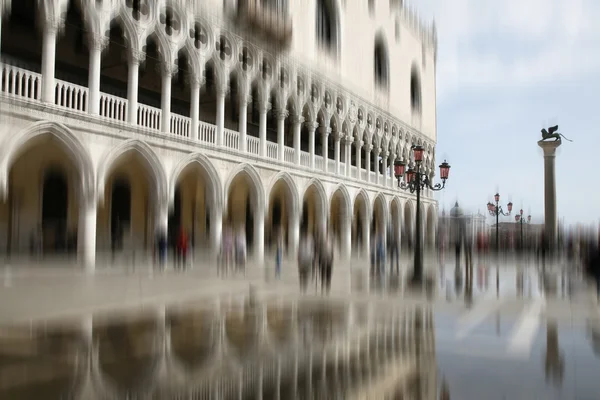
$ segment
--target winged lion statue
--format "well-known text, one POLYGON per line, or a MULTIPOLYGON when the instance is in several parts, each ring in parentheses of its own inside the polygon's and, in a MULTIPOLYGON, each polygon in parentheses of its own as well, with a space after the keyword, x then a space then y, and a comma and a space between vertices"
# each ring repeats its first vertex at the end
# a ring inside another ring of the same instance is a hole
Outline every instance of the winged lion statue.
POLYGON ((557 126, 549 127, 547 131, 545 128, 541 130, 542 136, 542 141, 554 138, 556 142, 557 141, 561 140, 561 137, 568 141, 572 142, 573 141, 567 138, 562 134, 558 132, 557 133, 558 128, 558 124, 557 126))

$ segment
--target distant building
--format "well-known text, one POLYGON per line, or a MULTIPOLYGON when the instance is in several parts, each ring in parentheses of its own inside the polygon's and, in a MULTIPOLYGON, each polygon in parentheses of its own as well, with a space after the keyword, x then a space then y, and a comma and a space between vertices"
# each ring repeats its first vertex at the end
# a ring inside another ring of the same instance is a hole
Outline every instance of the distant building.
POLYGON ((438 232, 440 244, 449 245, 453 243, 455 238, 458 233, 457 229, 461 224, 465 234, 472 238, 476 238, 479 233, 487 233, 486 222, 485 216, 479 212, 475 214, 465 214, 463 209, 459 205, 457 201, 455 205, 447 215, 444 209, 439 219, 439 227, 438 232))

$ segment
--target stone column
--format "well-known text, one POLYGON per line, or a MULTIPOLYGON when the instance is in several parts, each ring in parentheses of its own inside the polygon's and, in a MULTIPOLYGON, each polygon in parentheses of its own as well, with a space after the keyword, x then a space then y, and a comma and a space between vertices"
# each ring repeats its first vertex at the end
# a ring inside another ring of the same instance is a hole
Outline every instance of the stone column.
POLYGON ((278 160, 282 162, 284 161, 284 154, 285 148, 284 144, 285 122, 285 118, 287 118, 289 114, 287 110, 283 109, 279 109, 276 114, 277 122, 277 133, 278 155, 278 160))
POLYGON ((362 140, 356 139, 355 143, 356 149, 356 161, 357 175, 357 179, 361 179, 361 167, 362 169, 361 163, 362 159, 361 154, 361 150, 364 143, 362 140))
POLYGON ((365 158, 366 166, 366 182, 370 182, 371 162, 371 151, 373 150, 373 146, 371 144, 367 144, 365 147, 366 151, 366 160, 365 158))
POLYGON ((162 82, 161 89, 161 132, 166 133, 171 133, 171 83, 173 75, 177 72, 177 66, 168 62, 160 62, 161 72, 161 78, 162 82))
POLYGON ((557 236, 557 216, 555 170, 555 159, 556 149, 562 144, 561 140, 553 141, 545 141, 538 141, 538 145, 543 149, 544 155, 544 200, 545 204, 544 208, 545 212, 545 219, 544 226, 547 239, 551 249, 555 247, 557 236))
POLYGON ((190 83, 191 98, 190 105, 191 129, 190 137, 194 140, 199 140, 199 117, 200 95, 200 89, 203 82, 201 78, 192 73, 189 77, 190 83))
POLYGON ((80 264, 84 267, 86 271, 91 272, 95 271, 96 251, 96 232, 97 210, 97 202, 95 196, 89 196, 89 199, 82 199, 82 200, 79 212, 78 235, 78 253, 80 264))
POLYGON ((322 148, 323 166, 323 170, 326 174, 328 171, 328 138, 332 130, 331 128, 327 126, 323 126, 322 129, 322 148))
POLYGON ((297 255, 298 245, 299 245, 300 223, 300 210, 293 210, 288 214, 290 218, 289 237, 289 241, 288 245, 290 249, 290 254, 293 258, 297 255))
POLYGON ((224 126, 225 104, 225 99, 228 88, 226 86, 217 88, 217 98, 216 121, 216 146, 223 146, 224 140, 224 126))
POLYGON ((380 149, 381 148, 377 147, 374 150, 374 164, 375 180, 374 184, 379 184, 380 173, 379 162, 380 149))
POLYGON ((261 102, 259 106, 259 111, 260 115, 259 122, 259 155, 262 157, 266 157, 267 139, 266 135, 267 131, 267 111, 271 109, 271 104, 268 102, 261 102))
POLYGON ((108 38, 103 35, 95 35, 91 34, 89 39, 90 53, 88 77, 89 100, 88 109, 88 113, 95 115, 99 115, 100 103, 100 84, 101 62, 101 58, 102 52, 108 43, 108 38))
POLYGON ((353 141, 352 137, 345 137, 345 164, 346 172, 345 170, 345 175, 346 177, 350 177, 351 173, 351 145, 353 141))
POLYGON ((42 60, 42 102, 53 103, 55 102, 55 66, 56 44, 57 33, 60 25, 54 21, 46 21, 44 26, 43 37, 42 60))
POLYGON ((296 165, 301 165, 301 126, 305 119, 301 116, 297 116, 293 121, 293 131, 294 153, 294 157, 295 157, 294 161, 296 165))
POLYGON ((254 221, 255 225, 254 230, 254 241, 255 239, 254 248, 254 257, 256 262, 260 264, 264 261, 264 236, 265 214, 265 210, 258 206, 257 208, 254 221))
POLYGON ((309 136, 309 150, 310 164, 310 168, 313 169, 315 168, 315 132, 319 125, 316 121, 310 121, 306 123, 308 124, 307 125, 309 136))
POLYGON ((220 251, 222 235, 222 226, 223 220, 222 209, 218 208, 213 205, 211 214, 210 218, 211 228, 211 236, 212 250, 215 255, 220 251))
POLYGON ((348 261, 351 257, 352 249, 351 240, 352 242, 352 211, 349 204, 346 211, 344 220, 343 225, 343 233, 342 231, 343 239, 342 237, 343 242, 344 254, 348 261))
POLYGON ((340 175, 340 164, 341 166, 340 159, 340 138, 336 131, 334 150, 334 157, 335 169, 334 171, 336 175, 340 175))
POLYGON ((366 214, 365 221, 363 221, 363 254, 366 254, 368 258, 370 254, 370 236, 371 228, 370 230, 371 222, 371 216, 367 215, 366 214))
POLYGON ((382 162, 382 166, 383 170, 382 177, 383 181, 382 184, 383 186, 387 186, 388 178, 388 162, 389 154, 388 150, 383 152, 382 162))
POLYGON ((249 102, 249 97, 247 93, 241 91, 239 98, 239 119, 238 123, 239 139, 239 150, 243 153, 247 152, 247 109, 249 102))
POLYGON ((128 122, 131 124, 137 125, 138 121, 137 114, 138 116, 138 92, 139 70, 139 65, 145 58, 145 53, 132 49, 131 49, 129 54, 128 67, 128 122))
POLYGON ((389 178, 389 186, 392 188, 394 188, 395 177, 394 174, 394 163, 396 159, 396 154, 394 154, 392 153, 389 160, 389 174, 388 172, 389 178))

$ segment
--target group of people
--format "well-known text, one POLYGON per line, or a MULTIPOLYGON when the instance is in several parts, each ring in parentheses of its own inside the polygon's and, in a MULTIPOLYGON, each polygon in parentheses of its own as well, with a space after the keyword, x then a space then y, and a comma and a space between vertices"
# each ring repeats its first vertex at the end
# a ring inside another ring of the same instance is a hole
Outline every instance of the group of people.
POLYGON ((370 250, 371 274, 384 274, 386 263, 389 255, 390 263, 390 272, 394 272, 399 273, 400 265, 399 266, 400 248, 398 240, 395 240, 391 234, 390 239, 386 240, 382 233, 378 234, 374 233, 372 235, 373 239, 370 244, 371 246, 370 250))
MULTIPOLYGON (((175 252, 174 257, 175 261, 174 266, 174 270, 185 270, 188 265, 188 257, 190 245, 190 239, 185 229, 182 226, 178 231, 176 236, 172 245, 175 252)), ((155 239, 154 264, 158 266, 159 269, 164 269, 166 266, 169 243, 169 239, 167 235, 163 230, 159 230, 155 239)))
POLYGON ((307 289, 311 276, 316 285, 320 282, 322 292, 329 293, 331 285, 331 280, 333 268, 334 254, 334 245, 332 235, 327 231, 322 233, 312 234, 308 231, 304 231, 301 236, 298 251, 298 267, 300 287, 304 293, 307 289))

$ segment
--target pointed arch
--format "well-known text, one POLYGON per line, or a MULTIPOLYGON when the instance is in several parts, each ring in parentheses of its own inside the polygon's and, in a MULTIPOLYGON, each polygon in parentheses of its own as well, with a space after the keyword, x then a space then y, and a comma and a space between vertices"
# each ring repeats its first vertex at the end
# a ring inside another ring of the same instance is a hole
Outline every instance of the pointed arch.
POLYGON ((410 84, 410 101, 412 112, 420 113, 422 109, 422 96, 421 79, 419 70, 415 62, 411 67, 410 84))
POLYGON ((345 213, 347 216, 351 216, 353 208, 353 203, 349 193, 345 185, 341 183, 334 188, 329 204, 333 199, 335 195, 335 194, 339 192, 342 196, 344 200, 346 208, 345 213))
POLYGON ((223 193, 221 180, 216 169, 208 157, 200 153, 192 153, 180 160, 174 168, 171 174, 169 189, 169 202, 171 205, 174 200, 176 187, 181 174, 186 168, 192 164, 199 164, 209 181, 212 193, 212 198, 213 204, 220 210, 222 209, 223 193))
POLYGON ((9 135, 5 140, 0 147, 0 198, 5 199, 8 194, 8 174, 13 163, 20 153, 22 153, 33 139, 46 135, 58 140, 69 156, 77 167, 80 176, 81 194, 86 198, 93 199, 94 189, 94 165, 88 151, 74 133, 64 125, 59 123, 47 121, 40 121, 32 124, 15 135, 9 135))
POLYGON ((315 25, 316 30, 315 34, 318 46, 328 51, 337 58, 340 54, 342 25, 342 14, 340 0, 316 0, 315 25))
POLYGON ((306 194, 311 187, 314 187, 319 195, 321 204, 320 203, 321 210, 328 210, 327 205, 329 201, 326 191, 321 181, 313 177, 307 184, 304 189, 303 193, 302 198, 304 198, 306 194))
POLYGON ((147 143, 137 139, 131 139, 123 142, 111 149, 103 156, 98 168, 97 183, 97 195, 100 202, 104 202, 104 192, 106 184, 106 180, 114 166, 115 163, 120 157, 129 152, 134 152, 141 156, 151 174, 151 185, 155 190, 155 194, 159 203, 168 201, 168 180, 162 163, 157 155, 147 143))
POLYGON ((386 39, 383 31, 381 30, 375 35, 374 50, 374 77, 375 85, 381 89, 388 91, 389 89, 389 78, 390 74, 389 69, 389 52, 386 39))
POLYGON ((247 176, 252 183, 251 187, 254 192, 257 210, 265 210, 265 193, 262 181, 259 174, 253 166, 247 163, 241 163, 231 170, 225 185, 223 193, 224 199, 223 203, 224 207, 223 209, 227 211, 229 194, 231 188, 231 184, 237 176, 241 174, 247 176))
POLYGON ((292 212, 298 213, 300 209, 300 199, 298 189, 293 179, 289 173, 285 172, 280 172, 271 179, 269 184, 267 193, 270 195, 277 182, 283 181, 287 187, 291 195, 291 200, 292 212))
POLYGON ((372 216, 372 208, 370 203, 370 199, 367 193, 364 189, 362 189, 354 196, 353 207, 354 207, 359 197, 362 197, 365 205, 365 210, 367 217, 370 222, 370 216, 372 216))

